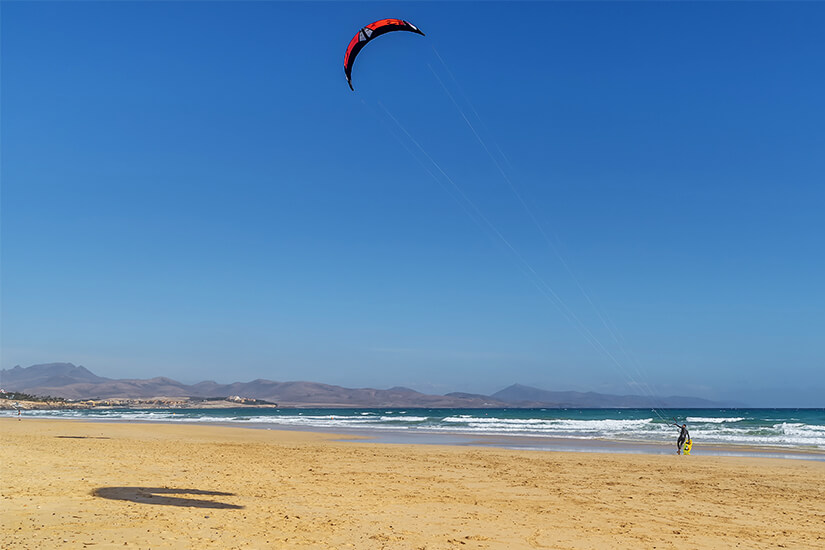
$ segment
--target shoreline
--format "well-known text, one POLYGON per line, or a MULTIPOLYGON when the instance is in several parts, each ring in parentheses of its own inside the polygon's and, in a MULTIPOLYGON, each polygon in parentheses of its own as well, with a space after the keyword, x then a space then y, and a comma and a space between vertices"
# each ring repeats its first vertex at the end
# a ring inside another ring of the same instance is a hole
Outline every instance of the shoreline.
MULTIPOLYGON (((435 432, 419 431, 415 432, 393 429, 303 427, 299 426, 252 422, 243 424, 235 422, 215 421, 186 421, 84 418, 23 417, 25 421, 72 421, 82 423, 145 424, 150 425, 159 424, 177 426, 208 426, 269 431, 297 432, 336 436, 338 441, 357 441, 378 444, 405 445, 421 445, 492 448, 520 451, 657 455, 675 455, 675 437, 673 443, 597 438, 577 438, 492 434, 471 434, 456 432, 435 432)), ((781 459, 825 462, 825 450, 787 447, 709 443, 704 445, 699 442, 692 450, 691 457, 700 456, 781 459)))

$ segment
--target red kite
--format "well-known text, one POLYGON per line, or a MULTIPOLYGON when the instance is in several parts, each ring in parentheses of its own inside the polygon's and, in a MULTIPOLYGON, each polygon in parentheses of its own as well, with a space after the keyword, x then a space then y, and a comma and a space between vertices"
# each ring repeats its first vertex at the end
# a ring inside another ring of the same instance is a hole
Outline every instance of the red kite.
POLYGON ((344 69, 350 88, 354 91, 351 80, 351 74, 354 62, 356 57, 362 48, 370 41, 378 36, 389 32, 398 31, 407 31, 416 33, 424 36, 423 32, 409 22, 398 19, 383 19, 372 23, 362 28, 352 39, 346 51, 344 62, 344 69))

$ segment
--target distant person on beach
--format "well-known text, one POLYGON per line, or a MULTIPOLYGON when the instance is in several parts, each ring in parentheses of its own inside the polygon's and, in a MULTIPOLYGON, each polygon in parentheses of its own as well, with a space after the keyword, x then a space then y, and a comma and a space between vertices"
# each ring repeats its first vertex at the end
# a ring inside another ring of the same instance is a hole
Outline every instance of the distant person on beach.
POLYGON ((689 437, 689 433, 686 427, 686 424, 682 424, 681 426, 675 423, 673 425, 680 428, 680 433, 677 442, 677 454, 681 454, 685 441, 690 439, 689 437))

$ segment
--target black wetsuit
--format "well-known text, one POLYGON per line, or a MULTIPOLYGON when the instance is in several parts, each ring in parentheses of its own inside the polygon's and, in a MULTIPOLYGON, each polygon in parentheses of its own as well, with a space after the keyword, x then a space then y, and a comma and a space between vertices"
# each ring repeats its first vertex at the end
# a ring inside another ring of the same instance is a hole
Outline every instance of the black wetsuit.
POLYGON ((677 442, 677 446, 680 452, 685 442, 689 437, 688 429, 684 426, 679 426, 681 430, 677 442))

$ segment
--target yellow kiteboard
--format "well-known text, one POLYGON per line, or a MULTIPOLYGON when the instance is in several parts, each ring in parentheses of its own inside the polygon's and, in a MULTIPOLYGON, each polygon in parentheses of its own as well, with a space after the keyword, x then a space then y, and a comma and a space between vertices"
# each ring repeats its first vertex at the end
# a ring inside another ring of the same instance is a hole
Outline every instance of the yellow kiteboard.
POLYGON ((690 455, 690 453, 692 446, 692 440, 688 439, 685 444, 683 448, 683 454, 686 455, 690 455))

